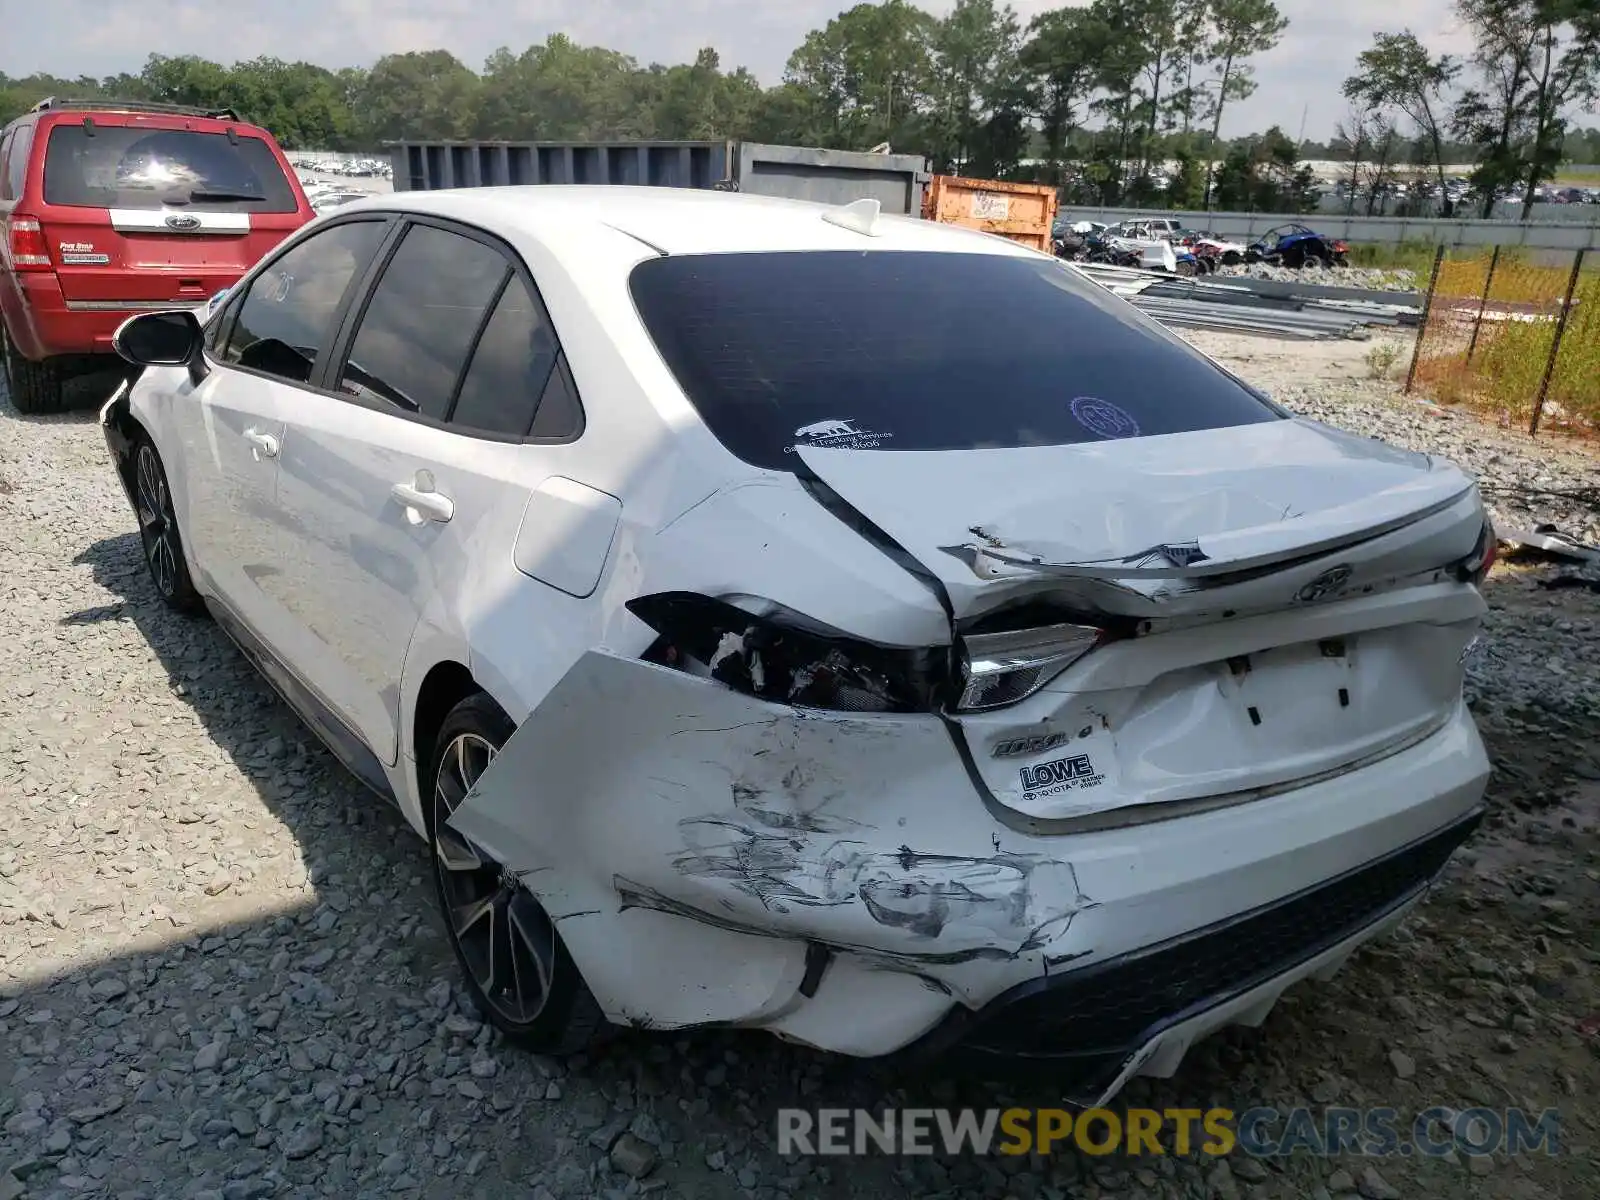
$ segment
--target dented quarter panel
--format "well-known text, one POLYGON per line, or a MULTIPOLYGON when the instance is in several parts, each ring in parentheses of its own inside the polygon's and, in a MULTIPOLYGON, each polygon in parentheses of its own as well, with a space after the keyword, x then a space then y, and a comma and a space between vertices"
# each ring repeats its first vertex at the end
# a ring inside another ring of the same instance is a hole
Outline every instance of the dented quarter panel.
POLYGON ((843 1034, 831 1040, 799 1016, 805 1005, 779 995, 810 942, 830 948, 840 961, 917 979, 927 999, 875 1037, 881 1054, 918 1035, 929 1013, 953 1003, 979 1004, 1015 982, 1147 945, 1289 893, 1368 860, 1378 846, 1404 843, 1447 823, 1477 803, 1488 768, 1476 732, 1460 707, 1436 735, 1390 759, 1380 782, 1359 773, 1246 806, 1154 826, 1062 837, 1021 832, 1000 821, 979 801, 945 723, 934 716, 824 713, 758 701, 703 678, 601 652, 586 653, 515 734, 451 821, 454 827, 515 868, 552 913, 602 1008, 615 1019, 666 1026, 730 1020, 794 1029, 796 1038, 861 1045, 843 1034), (745 1017, 730 1016, 730 997, 697 992, 662 964, 708 940, 723 947, 738 938, 745 1017))

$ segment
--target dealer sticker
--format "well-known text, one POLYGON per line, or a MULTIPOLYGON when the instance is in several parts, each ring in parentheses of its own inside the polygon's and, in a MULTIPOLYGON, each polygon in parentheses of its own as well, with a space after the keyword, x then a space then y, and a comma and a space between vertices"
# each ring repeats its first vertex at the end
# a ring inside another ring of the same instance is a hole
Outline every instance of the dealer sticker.
POLYGON ((1019 772, 1020 783, 1026 799, 1032 799, 1099 786, 1105 782, 1106 776, 1095 769, 1089 754, 1077 754, 1045 762, 1022 767, 1019 772))

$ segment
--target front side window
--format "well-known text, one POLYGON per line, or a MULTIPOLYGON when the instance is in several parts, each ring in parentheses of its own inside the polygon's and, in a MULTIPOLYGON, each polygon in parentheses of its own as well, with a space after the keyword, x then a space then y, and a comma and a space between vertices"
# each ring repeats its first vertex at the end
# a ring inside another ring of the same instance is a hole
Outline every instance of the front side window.
POLYGON ((345 223, 316 233, 281 255, 250 282, 228 336, 222 361, 298 383, 309 382, 321 354, 326 353, 336 331, 334 324, 347 289, 368 265, 384 234, 385 222, 376 220, 345 223))
POLYGON ((511 270, 502 253, 480 241, 431 226, 417 225, 409 229, 382 274, 362 316, 337 386, 348 394, 384 401, 405 412, 444 421, 481 324, 511 270))
POLYGON ((1054 260, 1007 254, 882 251, 686 254, 647 260, 632 270, 629 287, 643 323, 692 405, 725 447, 753 465, 792 471, 797 444, 881 450, 947 450, 1067 444, 1237 426, 1282 418, 1266 400, 1117 297, 1054 260))
POLYGON ((273 151, 262 138, 240 134, 233 139, 222 133, 96 124, 92 133, 81 123, 58 124, 49 132, 44 165, 44 199, 47 204, 90 208, 157 209, 174 204, 202 211, 293 213, 298 207, 291 184, 273 151))

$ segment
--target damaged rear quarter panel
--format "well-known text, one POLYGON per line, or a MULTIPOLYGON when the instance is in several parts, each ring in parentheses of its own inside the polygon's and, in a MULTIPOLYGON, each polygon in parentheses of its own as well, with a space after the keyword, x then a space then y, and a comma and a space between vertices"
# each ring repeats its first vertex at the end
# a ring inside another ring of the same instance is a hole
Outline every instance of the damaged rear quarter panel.
MULTIPOLYGON (((551 913, 606 1012, 648 1011, 653 1024, 695 1023, 707 1001, 676 989, 675 970, 647 979, 636 963, 660 961, 676 919, 690 941, 707 930, 776 942, 757 953, 776 958, 763 985, 778 988, 808 941, 857 952, 890 968, 913 972, 1021 957, 1060 937, 1091 900, 1081 893, 1073 864, 1044 852, 1051 843, 1025 839, 1003 846, 941 722, 933 716, 876 714, 869 718, 768 704, 691 675, 594 650, 584 656, 513 736, 451 821, 453 826, 519 872, 551 913)), ((756 1012, 773 1002, 752 983, 748 1002, 756 1012)))

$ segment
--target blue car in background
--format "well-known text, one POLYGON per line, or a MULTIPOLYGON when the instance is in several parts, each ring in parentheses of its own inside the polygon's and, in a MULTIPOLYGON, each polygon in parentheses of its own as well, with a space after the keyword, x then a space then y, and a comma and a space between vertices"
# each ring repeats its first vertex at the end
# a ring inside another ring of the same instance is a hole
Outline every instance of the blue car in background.
POLYGON ((1249 246, 1246 256, 1247 261, 1262 261, 1297 269, 1307 267, 1348 266, 1348 245, 1343 241, 1330 238, 1301 223, 1288 223, 1269 230, 1249 246))

